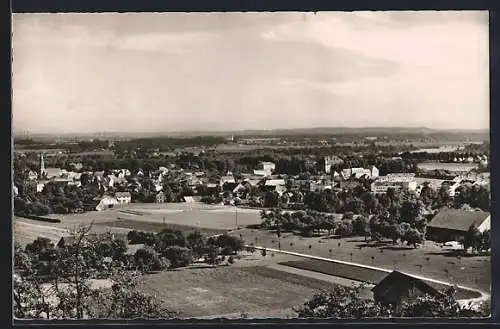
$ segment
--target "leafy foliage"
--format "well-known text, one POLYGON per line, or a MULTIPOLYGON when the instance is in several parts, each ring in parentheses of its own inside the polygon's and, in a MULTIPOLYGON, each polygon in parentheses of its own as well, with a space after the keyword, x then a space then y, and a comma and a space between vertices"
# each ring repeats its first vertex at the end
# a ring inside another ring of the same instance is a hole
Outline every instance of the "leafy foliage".
POLYGON ((300 307, 294 309, 300 318, 328 318, 351 319, 377 318, 394 317, 479 317, 488 315, 489 311, 481 310, 476 310, 468 306, 460 306, 455 297, 455 293, 454 289, 445 290, 442 294, 435 296, 427 295, 404 301, 401 307, 397 309, 390 305, 385 305, 375 302, 371 299, 360 297, 360 291, 365 288, 361 285, 352 287, 336 286, 329 290, 322 291, 314 295, 300 307))

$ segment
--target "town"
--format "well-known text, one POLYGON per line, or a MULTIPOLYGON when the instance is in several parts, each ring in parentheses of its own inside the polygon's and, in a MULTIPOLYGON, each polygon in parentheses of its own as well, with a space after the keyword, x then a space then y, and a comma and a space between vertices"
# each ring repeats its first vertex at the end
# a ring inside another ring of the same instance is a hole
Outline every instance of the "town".
POLYGON ((270 319, 283 319, 287 322, 382 319, 384 323, 426 318, 489 320, 496 314, 492 309, 492 203, 490 118, 490 12, 477 10, 438 11, 301 11, 181 12, 134 12, 112 11, 80 13, 16 13, 12 18, 12 131, 11 169, 12 313, 15 324, 54 323, 64 320, 101 322, 155 319, 159 322, 266 323, 270 319))
MULTIPOLYGON (((237 302, 223 301, 207 306, 190 306, 177 311, 182 317, 243 317, 294 316, 292 300, 332 284, 337 288, 361 283, 373 286, 375 299, 392 305, 394 296, 376 292, 382 284, 392 286, 405 296, 409 282, 418 282, 417 290, 436 294, 447 286, 454 287, 457 300, 462 303, 473 301, 477 310, 488 298, 490 282, 490 212, 489 145, 487 134, 472 136, 463 133, 463 141, 448 142, 439 134, 416 134, 393 137, 355 135, 318 136, 244 137, 235 136, 201 137, 156 137, 152 138, 66 141, 26 139, 23 135, 15 141, 13 194, 15 240, 21 250, 44 254, 49 249, 62 248, 75 238, 75 232, 87 225, 86 238, 90 241, 122 241, 121 253, 102 254, 112 262, 119 261, 145 276, 143 289, 166 297, 162 302, 167 309, 176 309, 175 298, 161 288, 160 280, 176 280, 179 290, 186 285, 179 276, 194 275, 170 270, 193 268, 200 273, 208 270, 199 266, 215 266, 219 272, 210 272, 210 284, 224 285, 219 276, 235 274, 230 284, 243 285, 248 276, 260 277, 262 286, 279 280, 287 296, 300 287, 298 295, 286 302, 274 303, 272 314, 263 312, 264 306, 255 301, 250 308, 239 308, 237 302), (397 276, 398 280, 385 279, 386 273, 397 276)), ((298 311, 298 315, 318 312, 307 308, 298 311)), ((367 294, 367 288, 362 288, 360 295, 367 294)), ((260 289, 249 284, 245 289, 260 289)), ((205 282, 195 283, 203 289, 205 282)), ((51 271, 46 263, 43 271, 51 271)))

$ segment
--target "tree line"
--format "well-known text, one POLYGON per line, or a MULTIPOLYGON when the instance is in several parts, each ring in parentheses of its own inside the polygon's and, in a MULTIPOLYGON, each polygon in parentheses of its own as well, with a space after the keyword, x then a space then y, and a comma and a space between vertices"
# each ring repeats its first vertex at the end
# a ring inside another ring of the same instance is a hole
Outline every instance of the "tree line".
POLYGON ((332 318, 335 319, 357 319, 399 317, 414 318, 463 318, 484 317, 489 316, 491 312, 489 303, 482 303, 479 308, 473 308, 471 305, 461 306, 458 302, 455 296, 455 290, 453 287, 442 291, 437 295, 424 295, 412 300, 405 301, 398 309, 392 305, 385 305, 374 301, 374 300, 361 297, 361 290, 365 288, 361 285, 352 287, 335 286, 334 288, 316 293, 302 305, 294 309, 299 318, 322 319, 332 318))
POLYGON ((244 248, 243 241, 239 238, 224 234, 216 236, 206 236, 197 231, 186 235, 180 230, 165 229, 157 233, 134 231, 130 231, 128 235, 131 244, 141 243, 145 246, 138 249, 132 254, 127 254, 127 246, 124 240, 114 238, 110 235, 96 236, 91 234, 91 225, 80 228, 69 237, 63 238, 57 246, 48 239, 39 237, 22 249, 17 243, 14 252, 14 315, 19 318, 53 318, 76 319, 105 317, 110 319, 131 318, 170 318, 176 313, 163 307, 160 302, 153 297, 142 292, 137 288, 137 280, 141 274, 187 266, 200 257, 204 257, 207 264, 218 265, 225 260, 228 265, 234 263, 236 253, 244 248), (111 290, 96 290, 91 288, 93 279, 107 279, 112 281, 111 290))

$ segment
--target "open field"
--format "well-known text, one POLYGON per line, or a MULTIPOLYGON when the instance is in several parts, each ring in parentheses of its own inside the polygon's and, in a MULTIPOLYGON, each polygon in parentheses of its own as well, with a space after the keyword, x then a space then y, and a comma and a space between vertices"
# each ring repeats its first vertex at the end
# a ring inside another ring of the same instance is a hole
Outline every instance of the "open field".
POLYGON ((474 163, 447 163, 427 162, 423 162, 425 163, 420 163, 417 165, 419 169, 426 170, 438 170, 459 171, 469 171, 478 167, 478 165, 474 163))
MULTIPOLYGON (((38 237, 44 237, 50 239, 54 244, 58 242, 61 237, 69 235, 72 230, 76 230, 79 225, 72 223, 51 223, 17 217, 15 217, 13 222, 14 240, 16 242, 23 246, 34 241, 38 237)), ((92 226, 91 232, 97 234, 109 232, 118 233, 127 233, 130 229, 101 225, 97 223, 92 226)))
MULTIPOLYGON (((365 242, 361 237, 338 239, 304 238, 285 232, 281 238, 281 249, 290 251, 370 265, 380 266, 389 270, 397 269, 409 273, 421 274, 438 280, 456 282, 462 285, 489 291, 491 283, 491 261, 489 256, 463 257, 459 259, 451 251, 442 249, 439 245, 429 241, 423 246, 416 249, 387 243, 374 244, 365 242)), ((39 234, 52 235, 54 240, 64 233, 60 229, 68 229, 94 222, 94 230, 108 231, 120 228, 124 232, 131 230, 158 231, 166 227, 183 230, 187 233, 197 228, 205 234, 218 234, 235 228, 235 217, 234 208, 181 203, 164 205, 146 204, 133 204, 124 208, 80 214, 60 216, 62 223, 47 223, 24 219, 15 219, 32 225, 20 224, 14 227, 16 241, 33 241, 39 234), (176 212, 164 215, 158 209, 180 210, 176 212), (125 208, 143 214, 141 215, 122 212, 125 208)), ((247 244, 253 243, 257 245, 272 248, 278 248, 278 239, 275 234, 261 230, 244 228, 232 231, 230 234, 241 235, 247 244)), ((258 211, 243 212, 238 209, 238 224, 242 226, 260 223, 258 211)))
POLYGON ((196 230, 200 231, 202 234, 213 235, 222 234, 228 230, 221 230, 204 228, 202 227, 198 228, 190 226, 180 225, 168 223, 151 222, 126 219, 121 219, 115 221, 100 223, 95 224, 101 226, 119 228, 125 228, 131 230, 143 231, 148 232, 159 232, 166 228, 178 230, 183 231, 186 235, 196 230))
POLYGON ((151 227, 150 223, 177 225, 181 227, 189 227, 222 231, 233 229, 237 226, 244 226, 260 224, 261 220, 259 215, 259 211, 254 209, 238 209, 237 212, 235 207, 223 206, 212 206, 199 203, 180 203, 158 204, 142 204, 134 203, 132 204, 98 212, 94 211, 78 214, 59 215, 53 214, 45 217, 57 218, 61 220, 60 225, 64 227, 70 225, 85 225, 93 222, 97 224, 119 226, 112 223, 125 220, 141 223, 146 223, 144 227, 151 227))
MULTIPOLYGON (((391 242, 376 244, 365 242, 363 237, 355 237, 339 239, 304 238, 296 236, 290 233, 284 233, 281 238, 281 249, 283 250, 369 265, 378 266, 389 270, 398 269, 405 272, 429 277, 438 280, 458 283, 464 286, 480 289, 487 292, 491 291, 491 258, 487 256, 464 257, 457 259, 453 252, 442 248, 431 241, 427 241, 425 245, 415 249, 404 246, 393 245, 391 242)), ((256 245, 271 248, 278 248, 278 239, 274 233, 255 229, 241 229, 230 233, 236 235, 241 235, 247 244, 253 243, 256 245)))
POLYGON ((39 223, 35 221, 26 220, 15 220, 13 225, 14 237, 14 241, 22 246, 24 246, 32 242, 38 237, 44 237, 49 239, 55 244, 59 241, 62 236, 66 235, 68 231, 66 229, 47 225, 43 222, 39 223))
MULTIPOLYGON (((345 278, 349 279, 353 279, 377 285, 381 280, 387 276, 387 273, 367 268, 363 268, 345 264, 336 263, 336 264, 325 261, 310 259, 306 260, 290 261, 279 263, 282 265, 288 266, 305 270, 314 271, 321 273, 345 278)), ((480 297, 480 294, 458 288, 456 294, 457 299, 468 299, 480 297)), ((428 283, 438 290, 442 290, 448 288, 447 286, 433 283, 428 283)))
POLYGON ((235 267, 231 266, 205 269, 183 269, 179 271, 167 271, 145 276, 142 288, 146 291, 153 293, 168 307, 178 311, 180 317, 220 317, 232 314, 238 316, 242 313, 248 313, 249 318, 272 317, 293 317, 292 307, 298 306, 311 297, 317 290, 326 288, 328 284, 322 281, 306 278, 292 274, 278 271, 264 267, 235 267))
POLYGON ((176 203, 174 204, 133 204, 99 212, 95 211, 78 214, 56 215, 55 213, 46 217, 61 219, 61 223, 50 223, 22 218, 15 218, 15 223, 29 223, 17 225, 14 233, 18 242, 27 243, 32 241, 38 236, 52 237, 57 240, 64 234, 63 230, 73 230, 82 225, 88 225, 93 223, 93 231, 99 232, 120 230, 126 232, 130 230, 159 231, 165 228, 177 229, 187 232, 197 229, 206 234, 219 234, 235 228, 237 221, 238 227, 260 223, 260 217, 257 210, 249 209, 238 209, 237 219, 235 207, 213 206, 195 203, 190 204, 184 203, 176 203))

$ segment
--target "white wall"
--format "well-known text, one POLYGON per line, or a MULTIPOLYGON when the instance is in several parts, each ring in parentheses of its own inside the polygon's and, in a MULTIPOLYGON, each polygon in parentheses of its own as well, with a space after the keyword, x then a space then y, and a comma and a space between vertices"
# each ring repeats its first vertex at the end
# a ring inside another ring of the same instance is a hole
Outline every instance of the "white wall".
POLYGON ((481 223, 482 224, 478 226, 478 230, 481 232, 492 229, 491 228, 491 216, 489 216, 481 223))

